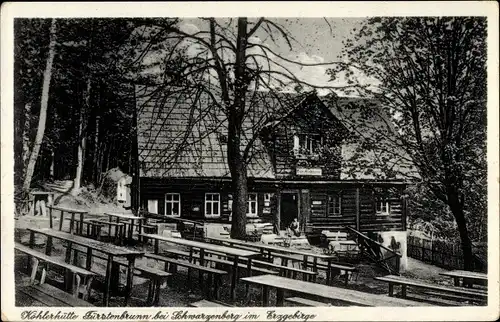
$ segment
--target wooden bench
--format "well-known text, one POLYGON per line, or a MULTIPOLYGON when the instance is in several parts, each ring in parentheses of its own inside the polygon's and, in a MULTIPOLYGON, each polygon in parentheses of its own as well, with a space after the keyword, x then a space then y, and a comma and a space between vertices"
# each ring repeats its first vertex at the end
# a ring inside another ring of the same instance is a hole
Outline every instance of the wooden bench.
MULTIPOLYGON (((63 261, 40 252, 18 243, 15 244, 15 249, 28 255, 33 261, 30 280, 34 284, 40 261, 45 264, 43 268, 40 283, 42 285, 44 284, 49 263, 65 269, 67 271, 73 273, 73 296, 78 298, 78 293, 82 290, 83 299, 87 300, 90 293, 92 281, 96 274, 90 271, 67 263, 63 261), (84 286, 83 290, 79 289, 81 285, 84 286), (81 283, 83 279, 83 284, 81 283)), ((70 288, 67 284, 66 287, 70 288)))
POLYGON ((294 267, 285 266, 278 264, 268 262, 264 261, 254 260, 253 263, 255 264, 278 269, 279 271, 280 276, 289 277, 296 279, 297 278, 297 274, 302 274, 303 278, 303 280, 307 280, 311 281, 316 280, 316 276, 318 275, 318 272, 316 272, 308 270, 299 269, 294 267))
POLYGON ((427 283, 411 279, 393 275, 382 276, 373 278, 380 281, 387 282, 389 286, 389 296, 394 296, 394 285, 401 285, 401 297, 406 297, 407 287, 411 287, 453 294, 458 296, 465 300, 468 298, 475 298, 483 300, 487 299, 487 291, 466 288, 458 287, 451 287, 440 285, 427 283))
POLYGON ((317 307, 330 306, 330 304, 325 303, 308 299, 303 298, 299 297, 289 297, 291 298, 287 298, 284 300, 293 303, 301 305, 299 306, 313 307, 317 307))
MULTIPOLYGON (((99 240, 99 239, 101 235, 101 230, 104 225, 105 224, 100 223, 95 219, 85 219, 81 222, 79 221, 75 221, 75 227, 76 231, 82 232, 86 230, 86 237, 90 237, 99 240), (83 226, 80 230, 80 225, 85 226, 87 226, 85 230, 83 226)), ((65 220, 71 221, 71 218, 65 218, 65 220)))
MULTIPOLYGON (((359 271, 357 268, 353 266, 349 266, 341 263, 331 263, 332 277, 332 278, 336 276, 341 276, 343 270, 344 274, 344 284, 348 286, 348 281, 351 279, 354 274, 356 274, 356 281, 359 273, 359 271)), ((321 263, 317 263, 317 268, 324 270, 328 270, 328 265, 326 264, 321 263)), ((313 263, 309 262, 308 261, 307 266, 308 268, 314 266, 313 263)))
MULTIPOLYGON (((134 276, 136 276, 150 280, 149 281, 148 295, 146 303, 157 306, 159 302, 159 296, 161 285, 165 283, 172 274, 168 272, 158 269, 144 265, 134 265, 134 276)), ((114 265, 115 264, 126 267, 128 266, 128 262, 126 260, 117 258, 113 260, 114 265)), ((119 271, 115 271, 114 279, 118 284, 119 278, 119 271)), ((93 257, 98 258, 104 260, 108 259, 104 256, 93 254, 93 257)), ((85 251, 75 248, 74 249, 73 249, 75 253, 80 253, 85 254, 85 251)))
POLYGON ((22 287, 16 287, 16 297, 18 296, 32 299, 40 303, 41 305, 51 307, 95 307, 92 304, 82 299, 76 298, 65 292, 51 285, 47 284, 42 284, 40 285, 30 285, 22 287))
POLYGON ((217 301, 209 301, 204 299, 199 301, 191 303, 190 304, 191 307, 230 307, 230 306, 217 301))
MULTIPOLYGON (((171 254, 177 256, 175 257, 180 257, 185 258, 189 260, 191 258, 195 261, 199 261, 199 254, 196 252, 191 253, 186 251, 176 250, 171 249, 169 250, 165 250, 166 255, 171 254)), ((221 264, 226 267, 231 267, 233 264, 233 262, 226 259, 219 258, 211 256, 204 256, 204 260, 206 263, 211 262, 218 264, 221 264)), ((255 272, 265 274, 277 274, 277 272, 267 269, 260 267, 252 266, 252 271, 255 272)), ((206 253, 222 257, 226 256, 223 254, 217 254, 214 252, 208 252, 206 253)), ((239 263, 238 266, 240 268, 247 269, 247 265, 243 263, 239 263)), ((253 260, 252 262, 254 263, 257 261, 253 260)))
POLYGON ((369 306, 373 307, 380 306, 431 306, 427 304, 394 297, 390 297, 383 295, 357 291, 355 290, 292 279, 284 277, 268 275, 255 276, 242 278, 241 281, 256 285, 260 287, 262 291, 262 306, 266 307, 269 306, 269 295, 271 288, 276 289, 276 305, 270 306, 283 306, 285 291, 307 296, 312 296, 323 299, 327 301, 334 301, 356 306, 369 306))
MULTIPOLYGON (((184 267, 188 269, 187 278, 188 276, 188 284, 190 281, 190 273, 192 269, 197 270, 202 274, 205 273, 208 275, 208 279, 207 283, 206 292, 209 298, 218 298, 219 288, 222 280, 222 276, 227 274, 227 272, 222 270, 209 267, 201 266, 190 262, 172 258, 150 253, 146 253, 144 257, 164 262, 165 264, 165 271, 169 271, 173 275, 176 271, 178 266, 184 267), (213 293, 209 291, 213 285, 213 293)), ((171 278, 169 277, 167 281, 171 285, 171 278)))
MULTIPOLYGON (((168 272, 154 268, 143 265, 138 265, 134 267, 134 274, 140 277, 145 278, 150 280, 149 284, 147 302, 148 303, 158 307, 159 301, 159 297, 161 285, 165 283, 172 274, 168 272)), ((126 267, 129 263, 127 261, 120 259, 115 259, 114 262, 126 267)))
MULTIPOLYGON (((124 238, 125 238, 125 223, 118 222, 113 222, 107 221, 103 219, 92 219, 92 220, 95 224, 108 225, 108 235, 111 239, 112 233, 112 226, 114 227, 115 231, 114 238, 115 236, 115 241, 119 242, 120 244, 122 243, 124 238)), ((102 233, 102 228, 101 231, 102 233)))

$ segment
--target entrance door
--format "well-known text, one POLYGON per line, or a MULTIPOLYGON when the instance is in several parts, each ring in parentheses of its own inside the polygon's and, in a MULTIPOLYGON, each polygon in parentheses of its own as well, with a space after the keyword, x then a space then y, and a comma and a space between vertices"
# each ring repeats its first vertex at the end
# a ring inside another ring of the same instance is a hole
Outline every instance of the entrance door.
POLYGON ((294 218, 298 218, 298 194, 294 193, 281 193, 281 200, 280 223, 280 229, 283 230, 289 227, 294 218))

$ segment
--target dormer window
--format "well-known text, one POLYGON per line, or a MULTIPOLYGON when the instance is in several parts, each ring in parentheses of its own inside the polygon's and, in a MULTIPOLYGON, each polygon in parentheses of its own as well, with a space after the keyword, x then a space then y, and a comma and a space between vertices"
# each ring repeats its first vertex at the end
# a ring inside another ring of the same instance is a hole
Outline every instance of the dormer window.
POLYGON ((323 142, 322 137, 318 134, 299 134, 294 136, 294 155, 316 155, 323 142))

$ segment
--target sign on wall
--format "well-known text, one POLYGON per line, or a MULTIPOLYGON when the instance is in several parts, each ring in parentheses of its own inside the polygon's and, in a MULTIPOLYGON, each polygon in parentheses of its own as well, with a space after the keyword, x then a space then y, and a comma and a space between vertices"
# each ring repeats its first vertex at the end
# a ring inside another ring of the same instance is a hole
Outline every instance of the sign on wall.
POLYGON ((322 169, 320 168, 307 168, 297 167, 296 170, 296 175, 313 176, 321 176, 322 174, 322 169))

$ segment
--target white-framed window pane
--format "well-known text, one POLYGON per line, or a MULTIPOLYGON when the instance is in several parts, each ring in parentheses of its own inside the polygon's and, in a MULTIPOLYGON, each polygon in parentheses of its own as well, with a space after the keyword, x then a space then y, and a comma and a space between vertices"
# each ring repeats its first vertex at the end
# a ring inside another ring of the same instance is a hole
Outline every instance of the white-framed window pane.
POLYGON ((205 196, 205 215, 208 216, 219 216, 220 214, 220 194, 216 193, 206 193, 205 196))
POLYGON ((158 200, 156 199, 148 199, 147 202, 148 212, 151 213, 158 214, 158 200))
POLYGON ((180 194, 178 193, 168 193, 166 194, 165 195, 165 215, 170 216, 180 216, 181 214, 181 203, 180 194))
POLYGON ((332 195, 328 195, 327 214, 329 216, 336 216, 341 215, 341 196, 338 194, 330 194, 332 195))
POLYGON ((257 216, 257 210, 258 198, 256 193, 248 193, 247 210, 247 215, 257 216))

